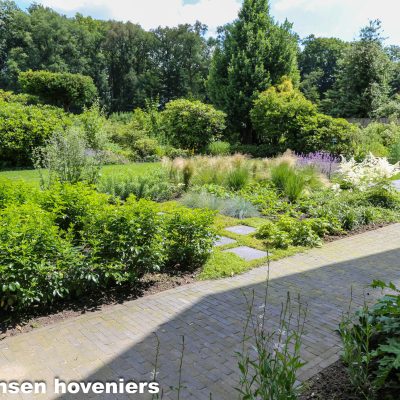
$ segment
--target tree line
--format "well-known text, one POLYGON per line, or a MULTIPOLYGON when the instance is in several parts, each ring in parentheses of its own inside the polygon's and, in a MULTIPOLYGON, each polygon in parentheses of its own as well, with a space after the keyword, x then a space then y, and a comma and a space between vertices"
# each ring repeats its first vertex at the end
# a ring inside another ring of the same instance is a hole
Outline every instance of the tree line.
MULTIPOLYGON (((269 0, 245 0, 237 20, 218 29, 217 38, 207 38, 207 27, 199 22, 171 27, 162 27, 147 31, 135 23, 98 20, 78 14, 71 19, 41 5, 33 4, 25 11, 9 0, 0 0, 0 88, 17 92, 32 84, 20 77, 22 72, 31 70, 67 73, 78 74, 92 78, 101 104, 108 112, 131 111, 138 107, 145 107, 149 100, 156 100, 162 107, 173 99, 185 98, 211 103, 227 114, 228 131, 231 137, 245 143, 256 143, 258 139, 255 134, 250 112, 260 93, 288 79, 310 100, 317 105, 320 112, 336 117, 400 117, 400 46, 386 46, 380 21, 373 21, 361 31, 358 39, 350 43, 334 38, 319 38, 312 35, 301 41, 289 22, 277 23, 270 14, 269 0)), ((35 81, 35 91, 39 90, 41 82, 35 81)), ((66 100, 61 105, 70 108, 66 100)))

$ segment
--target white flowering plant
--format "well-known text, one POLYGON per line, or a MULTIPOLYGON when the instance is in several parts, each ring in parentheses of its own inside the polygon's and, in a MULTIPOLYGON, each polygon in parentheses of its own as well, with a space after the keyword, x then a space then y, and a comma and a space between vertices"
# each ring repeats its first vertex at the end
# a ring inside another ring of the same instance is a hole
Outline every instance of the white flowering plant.
POLYGON ((353 158, 347 160, 343 157, 337 172, 337 176, 339 179, 342 188, 353 189, 363 191, 374 185, 387 181, 400 171, 399 163, 394 165, 390 164, 386 158, 376 157, 370 153, 362 162, 358 162, 353 158))

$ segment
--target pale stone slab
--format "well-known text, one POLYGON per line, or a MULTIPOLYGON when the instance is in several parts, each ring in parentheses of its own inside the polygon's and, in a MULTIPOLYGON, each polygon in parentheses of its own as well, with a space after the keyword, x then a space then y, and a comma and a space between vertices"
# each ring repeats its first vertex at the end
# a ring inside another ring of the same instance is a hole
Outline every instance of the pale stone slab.
POLYGON ((393 181, 393 185, 399 192, 400 190, 400 180, 395 180, 397 181, 393 181))
POLYGON ((243 225, 238 225, 236 226, 225 228, 225 230, 230 232, 242 235, 248 235, 252 233, 256 232, 256 230, 255 228, 243 225))
POLYGON ((217 240, 214 245, 216 247, 218 247, 234 243, 236 243, 236 240, 223 236, 219 236, 218 235, 217 240))
POLYGON ((246 261, 250 261, 262 258, 267 256, 269 254, 266 252, 262 251, 246 246, 241 246, 239 247, 227 250, 224 251, 233 253, 237 255, 246 261))

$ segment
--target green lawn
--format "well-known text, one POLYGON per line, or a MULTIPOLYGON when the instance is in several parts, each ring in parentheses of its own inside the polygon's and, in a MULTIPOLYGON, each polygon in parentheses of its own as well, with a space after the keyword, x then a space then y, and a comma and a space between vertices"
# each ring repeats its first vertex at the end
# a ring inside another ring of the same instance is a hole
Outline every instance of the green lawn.
MULTIPOLYGON (((134 164, 114 165, 107 165, 102 168, 101 173, 104 176, 125 173, 127 172, 140 175, 141 174, 155 170, 162 164, 158 163, 132 163, 134 164)), ((0 171, 0 178, 3 177, 13 180, 24 180, 27 182, 35 183, 39 183, 40 180, 38 171, 32 169, 28 170, 14 170, 0 171)))

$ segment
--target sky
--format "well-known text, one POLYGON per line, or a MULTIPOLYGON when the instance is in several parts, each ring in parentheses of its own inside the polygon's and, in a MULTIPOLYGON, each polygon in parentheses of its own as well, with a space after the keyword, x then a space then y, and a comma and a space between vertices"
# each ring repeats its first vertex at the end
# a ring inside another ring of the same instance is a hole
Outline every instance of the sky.
MULTIPOLYGON (((360 28, 368 24, 368 19, 379 19, 383 22, 384 34, 388 37, 387 44, 400 44, 400 29, 398 21, 398 17, 400 10, 400 0, 271 0, 271 14, 279 21, 283 22, 286 18, 294 24, 294 30, 303 38, 312 33, 317 36, 336 37, 346 40, 351 40, 357 37, 360 28)), ((141 24, 144 28, 149 29, 159 26, 172 26, 182 23, 192 23, 198 20, 208 25, 211 33, 215 32, 217 26, 222 25, 235 19, 240 8, 242 0, 37 0, 37 2, 50 7, 64 14, 72 16, 77 12, 97 18, 130 21, 141 24)), ((15 0, 19 6, 24 7, 30 4, 30 0, 15 0)))

